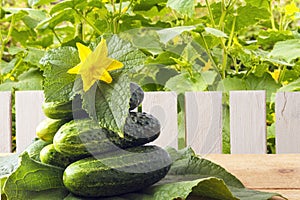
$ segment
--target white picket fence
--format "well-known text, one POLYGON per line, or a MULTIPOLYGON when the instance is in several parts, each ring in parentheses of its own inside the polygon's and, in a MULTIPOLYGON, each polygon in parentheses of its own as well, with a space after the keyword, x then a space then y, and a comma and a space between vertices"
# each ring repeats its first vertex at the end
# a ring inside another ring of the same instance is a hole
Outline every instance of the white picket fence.
MULTIPOLYGON (((230 128, 231 154, 266 154, 266 95, 265 91, 230 91, 230 128)), ((186 145, 192 147, 199 154, 222 153, 222 92, 185 92, 185 135, 186 145)), ((276 120, 276 149, 277 153, 300 153, 300 92, 284 92, 276 94, 275 106, 276 120)), ((36 137, 35 130, 39 122, 45 118, 41 106, 44 100, 44 96, 42 91, 17 91, 15 95, 15 102, 16 140, 17 152, 24 150, 32 141, 36 137)), ((146 92, 144 100, 142 104, 142 110, 155 116, 160 120, 162 127, 160 136, 154 143, 163 146, 171 146, 177 148, 178 144, 177 95, 173 92, 146 92)), ((12 144, 11 138, 12 132, 12 94, 9 92, 0 92, 0 153, 11 152, 12 144)))

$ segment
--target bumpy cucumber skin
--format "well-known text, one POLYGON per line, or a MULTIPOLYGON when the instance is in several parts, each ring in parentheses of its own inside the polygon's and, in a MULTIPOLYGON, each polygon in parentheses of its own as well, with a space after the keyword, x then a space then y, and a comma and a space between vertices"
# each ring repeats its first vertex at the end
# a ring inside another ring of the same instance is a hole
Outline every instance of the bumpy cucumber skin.
POLYGON ((132 110, 138 107, 142 102, 144 98, 144 92, 140 86, 135 83, 131 82, 133 83, 130 83, 130 89, 131 93, 130 104, 129 102, 130 107, 129 110, 132 110))
POLYGON ((44 141, 40 139, 37 139, 26 148, 25 151, 27 151, 30 158, 32 158, 32 159, 40 162, 40 152, 43 148, 49 144, 51 143, 44 141))
POLYGON ((160 133, 160 125, 159 121, 150 114, 142 113, 137 113, 131 112, 129 116, 126 120, 124 128, 124 138, 119 137, 118 134, 103 128, 100 128, 98 124, 94 121, 89 119, 74 120, 62 126, 55 135, 53 142, 54 146, 57 151, 67 155, 86 156, 115 150, 119 148, 128 148, 143 145, 150 142, 154 141, 158 137, 160 133))
POLYGON ((62 102, 45 102, 42 106, 43 111, 45 115, 49 118, 54 119, 71 119, 75 118, 76 119, 87 118, 88 116, 88 114, 82 108, 82 101, 80 97, 81 96, 76 96, 72 101, 62 102))
POLYGON ((71 157, 60 153, 56 151, 53 144, 50 144, 46 146, 40 151, 40 158, 41 162, 47 164, 57 166, 63 168, 65 168, 70 164, 84 157, 71 157))
POLYGON ((103 197, 119 195, 143 189, 159 181, 166 175, 170 168, 171 163, 171 159, 167 152, 161 148, 156 146, 141 146, 123 150, 115 151, 100 155, 96 158, 92 157, 80 160, 69 165, 64 171, 63 180, 64 184, 68 190, 77 195, 87 197, 103 197))
POLYGON ((59 129, 62 125, 69 121, 68 119, 53 119, 47 118, 41 122, 40 123, 37 127, 36 129, 36 133, 37 137, 47 142, 52 142, 55 134, 59 129))

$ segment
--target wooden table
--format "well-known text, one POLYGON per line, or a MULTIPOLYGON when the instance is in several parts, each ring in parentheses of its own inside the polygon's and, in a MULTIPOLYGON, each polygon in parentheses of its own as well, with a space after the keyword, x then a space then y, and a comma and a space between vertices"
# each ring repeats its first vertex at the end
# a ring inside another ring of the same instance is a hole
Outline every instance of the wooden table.
MULTIPOLYGON (((279 193, 285 197, 289 200, 300 200, 300 154, 280 154, 272 155, 268 154, 262 155, 224 155, 210 155, 202 156, 220 165, 236 176, 247 188, 279 193)), ((272 198, 278 200, 283 198, 272 198)))
MULTIPOLYGON (((213 154, 202 156, 222 166, 228 171, 234 175, 248 188, 271 192, 279 193, 285 197, 289 200, 300 200, 300 154, 278 154, 274 155, 266 154, 259 155, 247 154, 240 155, 226 154, 213 154)), ((283 198, 276 197, 271 200, 282 200, 283 198)), ((7 154, 0 154, 0 156, 9 155, 7 154)))

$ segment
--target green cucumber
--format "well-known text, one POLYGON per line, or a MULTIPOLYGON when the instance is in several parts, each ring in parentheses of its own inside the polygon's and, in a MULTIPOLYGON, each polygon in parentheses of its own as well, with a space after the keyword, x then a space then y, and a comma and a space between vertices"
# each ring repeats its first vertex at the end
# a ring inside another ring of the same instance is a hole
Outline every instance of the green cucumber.
POLYGON ((54 119, 71 119, 76 118, 74 119, 87 118, 88 116, 88 114, 82 108, 82 101, 80 97, 81 96, 76 95, 78 96, 74 97, 74 100, 65 102, 45 102, 42 106, 43 111, 45 115, 49 118, 54 119))
POLYGON ((39 138, 47 142, 52 142, 55 134, 62 125, 69 121, 70 120, 64 119, 53 119, 47 118, 40 122, 36 129, 36 134, 38 137, 39 138))
POLYGON ((57 151, 67 155, 81 156, 85 156, 115 150, 119 148, 127 148, 131 147, 138 146, 148 143, 154 140, 159 136, 160 132, 160 124, 158 120, 149 114, 143 113, 139 113, 131 112, 129 116, 126 120, 124 128, 124 137, 122 138, 117 134, 113 132, 106 129, 100 127, 96 121, 89 119, 84 119, 74 120, 70 122, 63 125, 58 131, 55 135, 53 142, 54 146, 57 151))
POLYGON ((49 142, 44 141, 40 139, 36 139, 35 141, 28 146, 28 147, 24 150, 28 152, 29 157, 33 159, 33 160, 40 161, 40 152, 43 148, 49 144, 49 142))
POLYGON ((141 146, 123 150, 119 150, 98 155, 99 156, 86 158, 73 163, 66 168, 64 172, 63 179, 64 184, 68 190, 77 195, 87 197, 102 197, 119 195, 143 189, 161 180, 168 173, 172 161, 168 153, 162 148, 155 146, 141 146))
POLYGON ((60 153, 56 151, 53 144, 50 144, 46 146, 40 151, 40 158, 41 162, 47 164, 57 166, 63 168, 65 168, 70 164, 82 158, 76 157, 78 158, 71 156, 71 157, 60 153))

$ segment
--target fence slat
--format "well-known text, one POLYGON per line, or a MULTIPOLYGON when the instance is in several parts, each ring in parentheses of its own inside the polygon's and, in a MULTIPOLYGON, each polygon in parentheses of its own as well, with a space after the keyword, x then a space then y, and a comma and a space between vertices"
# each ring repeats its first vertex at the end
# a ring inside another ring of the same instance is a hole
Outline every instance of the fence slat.
POLYGON ((281 92, 276 94, 275 106, 276 120, 276 153, 300 153, 300 92, 281 92))
POLYGON ((11 111, 11 92, 0 92, 0 152, 3 153, 10 153, 12 150, 12 133, 11 129, 12 127, 11 120, 12 122, 11 111))
POLYGON ((230 91, 230 130, 231 134, 230 138, 231 142, 231 153, 234 154, 266 154, 266 96, 265 91, 230 91))
POLYGON ((158 139, 152 143, 164 147, 168 146, 178 148, 178 136, 177 113, 177 96, 175 92, 146 92, 145 95, 144 100, 142 104, 142 108, 143 112, 149 113, 156 117, 160 122, 162 126, 161 129, 161 133, 158 139))
POLYGON ((23 151, 33 140, 36 136, 36 127, 45 117, 41 106, 44 99, 43 91, 16 91, 16 100, 15 104, 16 110, 16 138, 17 152, 23 151))
POLYGON ((187 145, 192 147, 197 154, 222 153, 222 92, 185 92, 185 99, 186 137, 186 141, 187 145))

